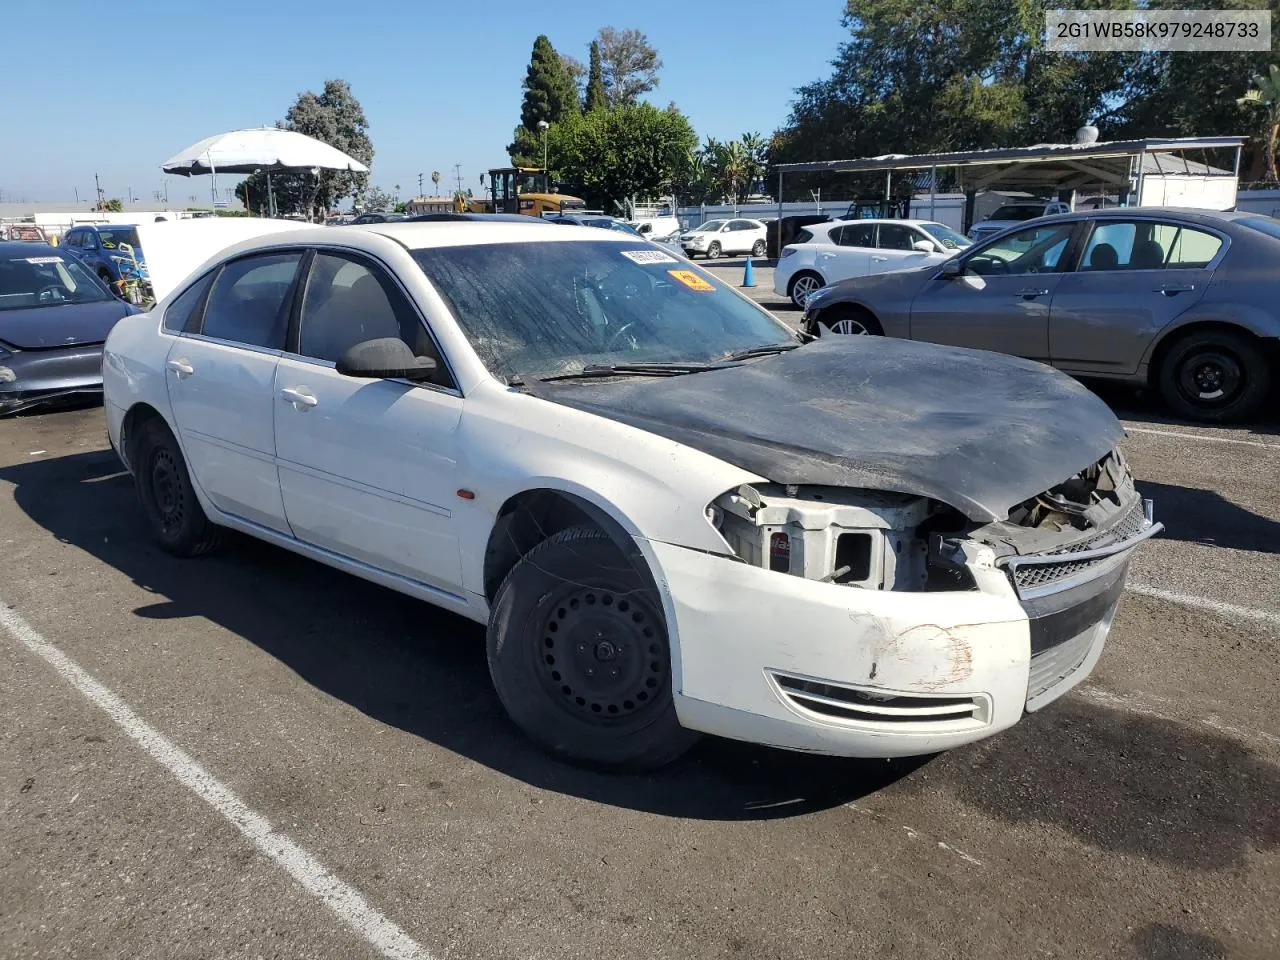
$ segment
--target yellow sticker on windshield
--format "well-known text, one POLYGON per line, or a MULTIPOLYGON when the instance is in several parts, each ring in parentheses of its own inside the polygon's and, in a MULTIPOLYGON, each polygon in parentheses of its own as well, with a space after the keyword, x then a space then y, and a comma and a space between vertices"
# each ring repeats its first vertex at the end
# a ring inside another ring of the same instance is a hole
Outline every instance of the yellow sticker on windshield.
POLYGON ((702 292, 714 292, 715 287, 695 272, 690 270, 668 270, 667 272, 671 277, 691 290, 702 292))

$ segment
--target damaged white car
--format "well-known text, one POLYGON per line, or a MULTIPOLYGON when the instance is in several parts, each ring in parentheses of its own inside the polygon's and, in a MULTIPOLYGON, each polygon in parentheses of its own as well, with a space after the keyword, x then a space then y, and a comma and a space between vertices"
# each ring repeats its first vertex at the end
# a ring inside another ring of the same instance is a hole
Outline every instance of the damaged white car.
POLYGON ((487 624, 489 667, 500 699, 517 725, 554 755, 601 766, 652 767, 677 757, 700 732, 831 755, 887 757, 935 752, 999 732, 1081 682, 1101 653, 1135 545, 1158 531, 1117 448, 1123 430, 1108 409, 1083 387, 1042 365, 1007 357, 884 338, 832 338, 809 344, 721 281, 641 239, 584 228, 463 222, 298 229, 244 240, 200 266, 150 313, 122 319, 106 343, 103 380, 111 441, 135 477, 144 513, 162 547, 182 557, 213 549, 225 528, 249 534, 487 624))

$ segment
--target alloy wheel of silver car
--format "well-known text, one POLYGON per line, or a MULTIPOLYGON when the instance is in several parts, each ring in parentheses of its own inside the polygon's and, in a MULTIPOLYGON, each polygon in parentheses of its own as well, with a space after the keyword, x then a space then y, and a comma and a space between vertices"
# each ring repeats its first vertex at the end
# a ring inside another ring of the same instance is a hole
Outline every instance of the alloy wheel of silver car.
POLYGON ((796 278, 793 282, 791 290, 791 299, 796 306, 803 309, 808 298, 815 292, 823 286, 822 282, 818 277, 806 274, 796 278))

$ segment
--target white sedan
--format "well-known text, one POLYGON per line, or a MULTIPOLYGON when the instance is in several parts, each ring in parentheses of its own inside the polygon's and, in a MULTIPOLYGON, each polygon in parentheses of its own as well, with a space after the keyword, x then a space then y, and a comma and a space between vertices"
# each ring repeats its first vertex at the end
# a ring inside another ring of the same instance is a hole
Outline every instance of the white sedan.
POLYGON ((723 255, 734 254, 749 254, 756 257, 763 257, 766 251, 766 226, 758 220, 734 218, 707 221, 692 230, 680 236, 680 243, 689 259, 702 255, 710 259, 716 259, 723 255))
POLYGON ((823 286, 848 278, 875 274, 943 261, 971 244, 970 240, 943 224, 929 221, 865 219, 814 224, 802 228, 800 240, 783 248, 774 273, 774 292, 791 299, 796 306, 802 308, 807 297, 823 286))
POLYGON ((808 343, 723 282, 637 237, 589 228, 470 222, 284 229, 265 221, 262 235, 237 243, 196 268, 151 312, 121 319, 105 344, 104 387, 110 440, 136 481, 144 517, 160 547, 181 558, 206 553, 233 529, 486 624, 488 659, 498 697, 516 724, 552 754, 597 765, 644 768, 674 759, 702 732, 824 754, 880 757, 935 752, 1001 731, 1083 680, 1101 653, 1135 544, 1156 531, 1116 448, 1123 430, 1101 401, 1061 373, 1013 358, 892 339, 840 337, 808 343))

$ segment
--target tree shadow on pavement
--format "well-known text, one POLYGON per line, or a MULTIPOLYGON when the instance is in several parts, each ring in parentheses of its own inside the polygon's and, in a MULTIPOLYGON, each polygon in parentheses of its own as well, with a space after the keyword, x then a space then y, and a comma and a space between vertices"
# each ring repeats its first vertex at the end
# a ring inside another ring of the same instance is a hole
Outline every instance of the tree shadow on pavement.
POLYGON ((1027 717, 1000 736, 938 759, 924 775, 903 785, 907 791, 931 789, 941 784, 967 803, 1004 823, 1062 830, 1107 853, 1141 857, 1191 870, 1210 871, 1241 869, 1258 853, 1280 849, 1280 768, 1235 739, 1204 724, 1186 724, 1093 702, 1072 693, 1045 710, 1027 717))
POLYGON ((666 816, 720 820, 781 818, 834 807, 882 789, 927 762, 924 758, 901 761, 857 761, 815 757, 707 738, 676 764, 646 776, 607 774, 575 768, 548 758, 518 732, 502 711, 488 676, 483 628, 462 618, 248 537, 234 537, 220 554, 196 560, 177 560, 161 552, 148 537, 130 478, 110 450, 0 467, 0 479, 15 485, 15 502, 31 518, 63 542, 78 547, 158 595, 157 601, 134 612, 150 620, 202 617, 247 640, 285 664, 311 684, 380 720, 536 787, 666 816))
POLYGON ((1212 546, 1264 553, 1280 553, 1280 522, 1252 512, 1226 499, 1218 491, 1139 480, 1137 485, 1142 495, 1154 501, 1156 518, 1166 525, 1161 537, 1212 546))

